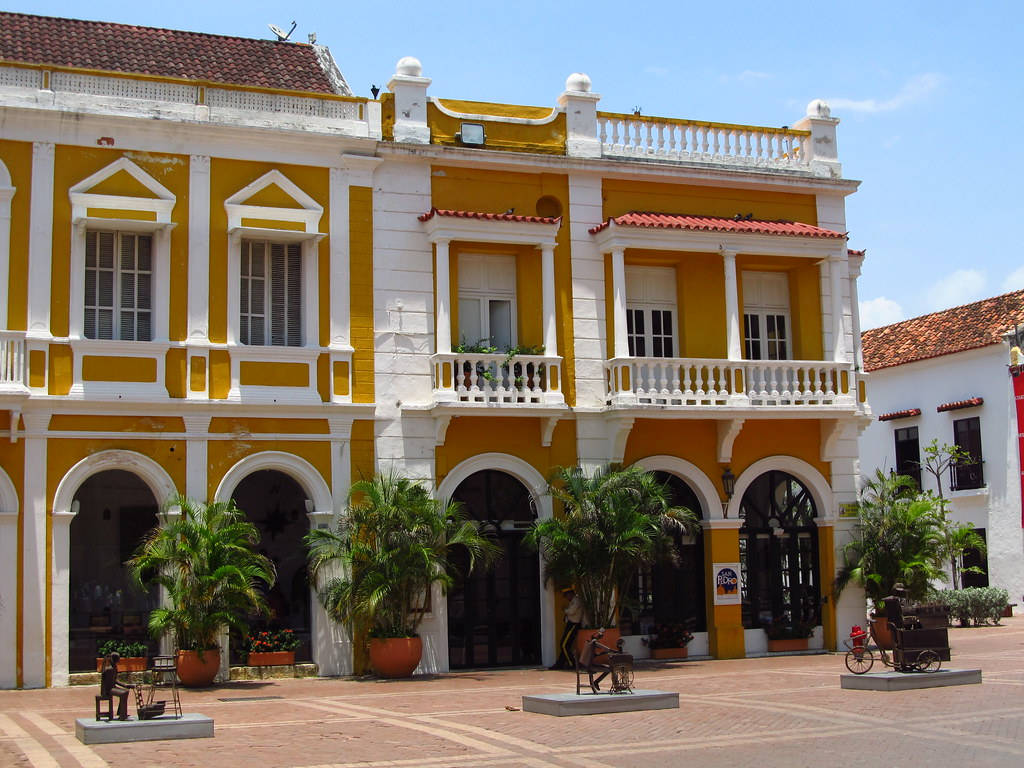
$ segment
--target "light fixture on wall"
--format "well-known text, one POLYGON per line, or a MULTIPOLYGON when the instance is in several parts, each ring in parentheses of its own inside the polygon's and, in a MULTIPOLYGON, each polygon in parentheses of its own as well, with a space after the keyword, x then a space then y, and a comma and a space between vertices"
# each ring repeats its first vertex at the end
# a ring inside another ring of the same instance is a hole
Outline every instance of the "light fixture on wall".
POLYGON ((728 518, 728 507, 734 492, 736 479, 731 471, 731 467, 726 466, 721 476, 722 487, 727 499, 723 503, 723 516, 728 518))
POLYGON ((460 131, 455 135, 456 140, 464 146, 483 146, 486 139, 484 125, 481 123, 471 123, 463 122, 460 127, 460 131))

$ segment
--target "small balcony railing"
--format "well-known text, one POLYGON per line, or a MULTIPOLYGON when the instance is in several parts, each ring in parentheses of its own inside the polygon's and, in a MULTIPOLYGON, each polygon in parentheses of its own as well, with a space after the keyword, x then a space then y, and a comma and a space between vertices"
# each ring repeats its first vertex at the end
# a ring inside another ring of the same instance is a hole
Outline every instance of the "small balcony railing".
POLYGON ((565 402, 561 389, 561 357, 540 355, 515 355, 471 353, 435 354, 432 358, 435 401, 440 402, 485 404, 490 405, 560 405, 565 402))
POLYGON ((26 379, 25 334, 19 331, 0 331, 0 393, 8 394, 13 393, 20 394, 27 393, 26 379))
POLYGON ((795 407, 824 406, 853 406, 856 401, 855 373, 849 364, 817 361, 737 361, 714 359, 667 358, 618 358, 607 361, 608 403, 618 405, 691 406, 772 406, 795 407))
POLYGON ((984 470, 984 460, 975 462, 954 464, 950 468, 950 486, 952 491, 973 490, 985 487, 984 470))

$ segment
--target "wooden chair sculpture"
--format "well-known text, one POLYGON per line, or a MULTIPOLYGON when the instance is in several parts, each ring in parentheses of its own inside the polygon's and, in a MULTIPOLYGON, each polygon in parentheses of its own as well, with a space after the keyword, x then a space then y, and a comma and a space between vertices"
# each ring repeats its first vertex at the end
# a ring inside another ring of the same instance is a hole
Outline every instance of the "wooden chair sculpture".
POLYGON ((135 694, 138 716, 141 721, 155 718, 165 714, 169 705, 176 719, 182 716, 181 705, 177 685, 176 659, 172 656, 157 656, 152 658, 151 677, 149 685, 143 693, 143 686, 135 687, 135 694), (157 699, 157 690, 168 691, 170 695, 168 699, 157 699))

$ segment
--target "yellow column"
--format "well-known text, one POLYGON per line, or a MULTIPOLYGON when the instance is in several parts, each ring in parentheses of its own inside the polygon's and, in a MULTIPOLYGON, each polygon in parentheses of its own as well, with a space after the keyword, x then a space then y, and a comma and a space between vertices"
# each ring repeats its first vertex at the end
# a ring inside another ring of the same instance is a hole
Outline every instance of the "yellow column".
POLYGON ((744 521, 736 519, 718 519, 705 522, 704 538, 706 578, 706 599, 709 639, 709 652, 713 657, 721 659, 745 657, 745 645, 740 604, 726 605, 716 605, 715 564, 739 563, 739 529, 744 521))
POLYGON ((820 589, 822 598, 821 615, 821 621, 823 629, 823 645, 826 650, 837 650, 836 608, 832 594, 832 587, 836 572, 836 562, 834 544, 834 529, 832 525, 818 525, 819 571, 821 579, 821 585, 820 589))

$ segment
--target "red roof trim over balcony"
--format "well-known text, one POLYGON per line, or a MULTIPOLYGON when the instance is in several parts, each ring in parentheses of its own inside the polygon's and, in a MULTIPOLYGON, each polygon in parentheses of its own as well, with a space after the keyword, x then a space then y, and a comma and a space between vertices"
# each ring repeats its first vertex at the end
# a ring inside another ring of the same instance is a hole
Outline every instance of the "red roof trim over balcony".
POLYGON ((916 408, 881 414, 878 418, 879 421, 887 421, 917 416, 921 415, 921 409, 916 408))
POLYGON ((547 217, 520 215, 507 213, 491 213, 445 209, 439 209, 435 207, 428 212, 419 216, 418 221, 425 222, 436 216, 460 218, 495 221, 550 224, 557 224, 561 221, 561 217, 547 217))
POLYGON ((665 214, 634 211, 617 217, 612 217, 589 230, 590 234, 596 234, 609 227, 612 222, 619 226, 697 231, 735 232, 834 239, 846 239, 846 234, 798 222, 724 218, 707 216, 680 214, 665 214))
POLYGON ((983 404, 983 398, 979 397, 975 397, 964 400, 946 403, 937 406, 936 411, 939 412, 943 412, 979 406, 983 404))

